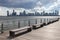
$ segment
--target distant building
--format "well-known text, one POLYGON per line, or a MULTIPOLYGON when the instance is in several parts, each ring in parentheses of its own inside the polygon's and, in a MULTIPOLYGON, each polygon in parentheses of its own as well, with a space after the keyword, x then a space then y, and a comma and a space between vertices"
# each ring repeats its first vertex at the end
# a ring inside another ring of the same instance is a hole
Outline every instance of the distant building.
POLYGON ((24 9, 23 14, 23 16, 26 16, 26 11, 24 9))
POLYGON ((9 11, 7 11, 7 16, 9 16, 9 11))
POLYGON ((15 10, 13 10, 12 15, 13 16, 17 16, 17 12, 16 14, 15 10))
POLYGON ((49 14, 48 13, 44 13, 44 16, 48 16, 49 14))
POLYGON ((35 16, 40 16, 40 13, 39 12, 35 12, 35 16))
POLYGON ((23 14, 24 13, 20 12, 19 16, 23 16, 23 14))
POLYGON ((45 11, 41 12, 43 13, 43 16, 45 16, 45 11))
POLYGON ((28 13, 27 16, 34 16, 34 13, 28 13))
POLYGON ((59 16, 57 15, 59 15, 59 11, 57 10, 55 10, 55 15, 59 16))

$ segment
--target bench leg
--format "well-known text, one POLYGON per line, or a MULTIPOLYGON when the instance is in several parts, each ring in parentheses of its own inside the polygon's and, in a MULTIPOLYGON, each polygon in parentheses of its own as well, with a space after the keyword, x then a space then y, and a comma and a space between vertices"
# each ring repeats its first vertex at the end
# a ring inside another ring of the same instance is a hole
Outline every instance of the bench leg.
POLYGON ((29 27, 27 31, 29 32, 32 31, 31 27, 30 29, 29 27))
POLYGON ((32 26, 34 30, 35 28, 36 30, 36 26, 32 26))
POLYGON ((11 31, 8 33, 10 33, 10 37, 14 37, 15 35, 15 33, 11 31))
POLYGON ((43 23, 43 26, 47 25, 45 24, 47 23, 43 23))

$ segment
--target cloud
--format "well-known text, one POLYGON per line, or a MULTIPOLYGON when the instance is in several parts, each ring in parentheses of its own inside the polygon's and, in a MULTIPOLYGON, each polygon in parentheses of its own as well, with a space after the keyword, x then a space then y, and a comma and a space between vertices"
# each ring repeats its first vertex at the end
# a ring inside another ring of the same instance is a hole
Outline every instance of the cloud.
POLYGON ((31 8, 35 6, 35 2, 38 0, 0 0, 0 6, 10 7, 15 8, 13 7, 18 8, 28 8, 26 9, 31 8))
POLYGON ((52 3, 56 0, 0 0, 0 6, 10 7, 15 8, 13 7, 18 8, 23 8, 30 9, 35 7, 37 2, 38 2, 39 5, 41 1, 42 5, 47 5, 48 3, 52 3))
POLYGON ((52 10, 57 8, 58 9, 60 4, 60 0, 56 0, 58 1, 52 2, 54 3, 50 5, 47 9, 48 10, 52 10))
POLYGON ((38 5, 36 6, 35 6, 33 10, 39 12, 44 11, 48 12, 56 10, 60 10, 60 0, 56 0, 58 1, 54 1, 53 3, 50 3, 44 6, 43 3, 42 4, 39 0, 36 4, 38 5))
POLYGON ((0 0, 0 15, 6 15, 6 11, 9 10, 10 12, 11 13, 13 9, 19 14, 19 12, 21 12, 25 10, 27 11, 25 12, 36 12, 34 11, 40 12, 44 10, 48 12, 48 11, 56 9, 59 9, 60 7, 60 0, 55 1, 57 0, 0 0))

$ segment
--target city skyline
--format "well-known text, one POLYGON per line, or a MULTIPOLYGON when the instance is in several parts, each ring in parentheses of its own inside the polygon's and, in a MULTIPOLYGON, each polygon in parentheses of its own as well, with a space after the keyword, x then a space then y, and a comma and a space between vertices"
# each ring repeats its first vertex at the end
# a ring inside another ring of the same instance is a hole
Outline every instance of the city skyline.
POLYGON ((24 11, 19 13, 19 15, 17 13, 17 11, 16 13, 14 9, 12 13, 11 14, 8 10, 7 12, 7 16, 53 16, 59 16, 59 12, 60 11, 56 10, 51 13, 50 12, 48 13, 44 11, 39 13, 39 12, 30 13, 26 13, 25 9, 24 11))
POLYGON ((20 13, 19 12, 21 11, 22 13, 24 10, 28 12, 39 12, 44 11, 49 12, 50 11, 59 10, 59 16, 60 14, 60 0, 0 0, 0 16, 3 15, 1 16, 6 16, 6 12, 8 9, 11 13, 13 9, 17 11, 16 12, 20 13))

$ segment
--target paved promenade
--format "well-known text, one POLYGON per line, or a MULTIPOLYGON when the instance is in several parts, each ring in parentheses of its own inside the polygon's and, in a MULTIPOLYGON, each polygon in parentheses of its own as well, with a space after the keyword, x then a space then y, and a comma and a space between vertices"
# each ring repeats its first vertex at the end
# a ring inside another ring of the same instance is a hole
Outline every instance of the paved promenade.
POLYGON ((15 37, 15 38, 10 39, 8 38, 9 32, 8 31, 4 32, 6 33, 0 34, 0 40, 60 40, 60 20, 56 22, 43 27, 32 31, 23 35, 15 37))

